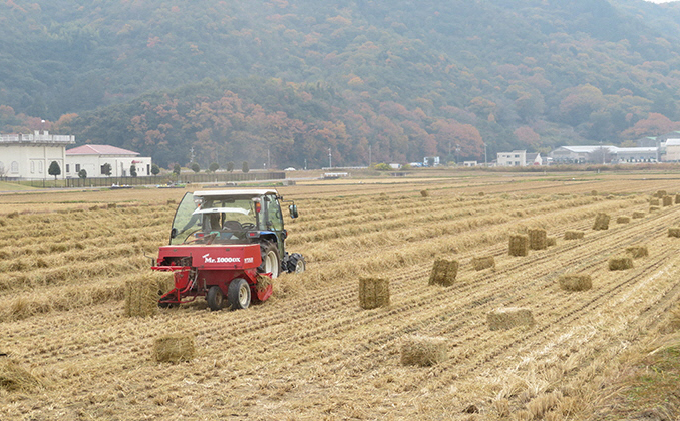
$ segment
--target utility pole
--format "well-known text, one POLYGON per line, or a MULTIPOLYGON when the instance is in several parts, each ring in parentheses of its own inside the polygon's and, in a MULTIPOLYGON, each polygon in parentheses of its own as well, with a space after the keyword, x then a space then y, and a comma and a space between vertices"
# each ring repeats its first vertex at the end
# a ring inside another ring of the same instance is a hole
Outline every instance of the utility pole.
POLYGON ((371 167, 372 163, 372 145, 369 145, 369 167, 371 167))
POLYGON ((268 147, 267 151, 268 155, 268 162, 267 167, 268 167, 270 171, 271 169, 271 161, 270 154, 270 150, 268 147))
POLYGON ((193 145, 190 150, 191 154, 191 161, 193 164, 195 157, 195 151, 193 145))
POLYGON ((329 168, 332 168, 332 159, 331 148, 328 148, 329 158, 329 168))
POLYGON ((487 166, 487 144, 485 143, 483 143, 484 149, 484 162, 486 168, 487 166))

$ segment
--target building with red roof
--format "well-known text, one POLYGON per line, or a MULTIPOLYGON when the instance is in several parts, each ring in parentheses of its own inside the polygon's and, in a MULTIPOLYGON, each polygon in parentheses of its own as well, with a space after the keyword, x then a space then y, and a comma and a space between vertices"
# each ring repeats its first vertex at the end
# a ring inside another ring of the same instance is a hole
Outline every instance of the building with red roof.
POLYGON ((150 175, 151 166, 152 162, 150 157, 139 157, 140 153, 109 145, 86 144, 81 146, 70 149, 65 151, 66 161, 66 166, 65 171, 66 177, 77 177, 81 170, 85 170, 88 177, 104 177, 108 175, 115 177, 127 176, 131 176, 133 167, 137 176, 143 176, 150 175), (106 163, 110 166, 110 174, 106 174, 106 163))

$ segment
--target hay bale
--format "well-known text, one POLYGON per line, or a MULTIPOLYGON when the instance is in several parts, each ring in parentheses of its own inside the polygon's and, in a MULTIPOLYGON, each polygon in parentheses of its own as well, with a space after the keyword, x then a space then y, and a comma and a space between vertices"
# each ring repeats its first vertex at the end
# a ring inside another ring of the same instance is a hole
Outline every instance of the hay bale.
POLYGON ((592 190, 591 193, 592 196, 596 196, 598 195, 598 191, 596 190, 592 190))
POLYGON ((41 387, 42 385, 39 379, 32 374, 15 361, 11 359, 7 359, 3 358, 0 362, 0 388, 10 392, 21 391, 29 391, 41 387))
POLYGON ((420 193, 422 197, 428 197, 429 195, 429 194, 428 190, 421 190, 420 193))
POLYGON ((571 230, 565 232, 564 237, 565 240, 572 240, 583 239, 585 233, 582 231, 571 230))
POLYGON ((485 256, 483 257, 476 257, 472 258, 471 262, 475 270, 478 271, 483 270, 489 268, 495 268, 495 261, 493 256, 485 256))
POLYGON ((634 212, 632 216, 633 219, 641 219, 645 217, 645 213, 643 212, 634 212))
POLYGON ((557 245, 557 238, 555 237, 547 237, 547 245, 548 247, 552 247, 557 245))
POLYGON ((389 282, 388 280, 380 278, 361 277, 359 280, 359 299, 361 308, 366 309, 372 309, 389 305, 390 301, 389 282))
POLYGON ((625 270, 633 268, 633 258, 626 256, 620 257, 613 257, 609 259, 608 265, 610 271, 616 271, 625 270))
POLYGON ((559 281, 561 289, 568 291, 583 291, 588 290, 592 288, 592 280, 590 275, 584 274, 567 274, 560 276, 559 281))
POLYGON ((517 326, 526 325, 530 326, 535 324, 532 312, 526 308, 513 308, 502 308, 491 311, 487 315, 487 324, 490 330, 503 330, 510 329, 517 326))
POLYGON ((660 205, 660 201, 659 198, 654 198, 650 199, 650 205, 653 206, 658 206, 660 205))
POLYGON ((649 254, 647 246, 634 246, 626 248, 626 253, 628 254, 634 259, 645 257, 647 257, 649 254))
POLYGON ((650 206, 649 211, 651 213, 652 213, 660 209, 660 207, 658 206, 650 206))
POLYGON ((195 357, 196 353, 194 335, 189 335, 176 334, 172 335, 167 335, 155 339, 152 350, 154 360, 158 362, 168 362, 177 363, 183 361, 190 361, 195 357))
POLYGON ((529 252, 529 236, 525 235, 509 235, 509 256, 528 256, 529 252))
POLYGON ((128 317, 144 317, 153 315, 158 312, 158 298, 164 293, 172 289, 175 285, 173 272, 161 272, 151 271, 139 275, 125 282, 125 292, 124 315, 128 317))
POLYGON ((671 206, 673 203, 673 197, 668 195, 662 197, 662 204, 664 207, 667 206, 671 206))
POLYGON ((447 358, 447 347, 445 338, 437 337, 431 337, 414 336, 403 339, 401 347, 401 365, 413 365, 423 367, 431 366, 443 361, 447 358))
POLYGON ((676 227, 673 227, 668 229, 668 237, 680 238, 680 228, 676 227))
POLYGON ((602 213, 601 213, 597 215, 593 228, 593 230, 608 230, 610 220, 610 216, 606 214, 602 213))
POLYGON ((620 216, 621 217, 617 217, 617 224, 626 224, 630 223, 631 219, 630 217, 620 216))
POLYGON ((654 195, 655 197, 660 198, 661 198, 667 195, 667 191, 665 190, 657 190, 657 191, 654 195))
POLYGON ((531 250, 542 250, 547 249, 547 234, 546 230, 542 229, 530 229, 528 233, 529 235, 529 246, 531 250))
POLYGON ((675 204, 680 204, 680 194, 675 194, 675 204))
POLYGON ((439 258, 434 261, 428 284, 433 285, 452 286, 457 275, 459 265, 458 261, 451 261, 439 258))

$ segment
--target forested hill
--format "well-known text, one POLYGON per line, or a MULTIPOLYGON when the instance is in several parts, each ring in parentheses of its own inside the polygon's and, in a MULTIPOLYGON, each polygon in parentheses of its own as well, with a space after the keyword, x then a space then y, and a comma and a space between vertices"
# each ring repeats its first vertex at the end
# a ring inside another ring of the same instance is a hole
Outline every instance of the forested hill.
POLYGON ((36 130, 42 118, 53 132, 74 134, 79 143, 108 143, 151 155, 160 165, 188 162, 192 146, 200 163, 248 160, 259 168, 270 158, 273 166, 326 166, 330 147, 334 165, 364 165, 371 161, 409 161, 436 154, 452 160, 483 159, 485 143, 488 153, 515 148, 546 150, 557 145, 599 142, 631 144, 637 138, 679 129, 680 69, 680 3, 657 5, 638 0, 452 0, 394 1, 358 0, 339 3, 319 0, 191 0, 130 0, 108 1, 58 0, 8 0, 0 5, 0 128, 4 133, 36 130))

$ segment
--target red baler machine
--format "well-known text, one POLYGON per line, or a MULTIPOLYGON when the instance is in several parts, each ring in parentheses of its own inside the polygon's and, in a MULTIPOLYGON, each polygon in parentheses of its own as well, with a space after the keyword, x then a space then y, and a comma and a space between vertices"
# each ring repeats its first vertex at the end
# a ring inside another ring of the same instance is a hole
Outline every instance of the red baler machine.
POLYGON ((229 304, 232 309, 242 309, 248 307, 252 299, 262 302, 268 299, 272 293, 271 274, 258 274, 257 269, 261 264, 261 249, 259 244, 241 245, 199 245, 187 244, 163 246, 159 248, 158 263, 152 267, 153 270, 174 272, 175 288, 159 297, 159 306, 166 307, 190 302, 201 296, 205 296, 211 310, 218 310, 229 304))

